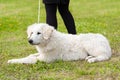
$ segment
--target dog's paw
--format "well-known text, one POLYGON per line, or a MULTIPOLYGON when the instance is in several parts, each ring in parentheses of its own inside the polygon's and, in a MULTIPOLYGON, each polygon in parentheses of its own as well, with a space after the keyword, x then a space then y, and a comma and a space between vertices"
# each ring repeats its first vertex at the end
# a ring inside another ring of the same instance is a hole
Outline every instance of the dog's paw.
POLYGON ((9 64, 12 63, 16 63, 18 62, 14 59, 10 59, 12 60, 8 60, 7 64, 8 62, 9 64))
POLYGON ((87 62, 92 63, 96 61, 96 58, 91 58, 87 60, 89 61, 87 62))
POLYGON ((88 56, 84 59, 87 60, 91 58, 93 58, 93 56, 88 56))
POLYGON ((35 64, 37 62, 37 58, 32 56, 28 56, 28 57, 18 59, 14 59, 8 60, 8 63, 14 63, 27 64, 35 64))

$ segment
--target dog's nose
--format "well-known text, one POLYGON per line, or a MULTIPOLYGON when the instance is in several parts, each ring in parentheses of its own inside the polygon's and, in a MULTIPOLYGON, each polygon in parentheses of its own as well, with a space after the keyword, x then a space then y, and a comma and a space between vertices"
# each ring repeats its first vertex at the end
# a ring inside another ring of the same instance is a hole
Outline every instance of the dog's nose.
POLYGON ((33 43, 33 40, 31 40, 27 41, 31 44, 33 43))

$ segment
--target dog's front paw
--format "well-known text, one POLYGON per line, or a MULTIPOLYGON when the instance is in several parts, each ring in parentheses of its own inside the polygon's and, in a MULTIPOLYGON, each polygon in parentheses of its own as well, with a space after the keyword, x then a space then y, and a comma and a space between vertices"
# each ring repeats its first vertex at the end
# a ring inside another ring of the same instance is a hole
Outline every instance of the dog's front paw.
POLYGON ((18 59, 14 59, 8 60, 8 63, 14 63, 27 64, 35 64, 37 62, 37 58, 32 56, 28 56, 28 57, 18 59))
POLYGON ((10 61, 9 59, 7 63, 17 63, 16 59, 11 59, 10 61))

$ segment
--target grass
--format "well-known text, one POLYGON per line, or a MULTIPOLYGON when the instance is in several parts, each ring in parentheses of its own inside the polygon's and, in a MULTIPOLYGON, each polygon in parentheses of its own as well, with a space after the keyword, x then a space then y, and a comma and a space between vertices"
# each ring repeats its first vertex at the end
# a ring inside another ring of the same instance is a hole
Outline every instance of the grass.
MULTIPOLYGON (((36 51, 34 47, 34 46, 29 45, 27 41, 27 37, 26 32, 27 26, 36 22, 37 22, 37 18, 38 0, 34 1, 35 0, 1 0, 0 3, 0 80, 120 80, 120 0, 71 0, 70 6, 70 10, 72 13, 74 17, 78 34, 81 33, 93 32, 94 33, 100 33, 106 36, 110 42, 113 54, 111 59, 107 61, 95 63, 90 64, 85 61, 72 61, 68 62, 58 61, 49 64, 41 62, 36 62, 38 63, 33 65, 13 64, 7 64, 7 60, 14 58, 17 58, 24 57, 32 53, 35 53, 36 51)), ((62 32, 67 32, 62 20, 59 14, 58 15, 58 23, 59 25, 58 30, 62 32)), ((41 17, 40 15, 41 22, 45 22, 45 11, 44 6, 41 2, 41 17)))

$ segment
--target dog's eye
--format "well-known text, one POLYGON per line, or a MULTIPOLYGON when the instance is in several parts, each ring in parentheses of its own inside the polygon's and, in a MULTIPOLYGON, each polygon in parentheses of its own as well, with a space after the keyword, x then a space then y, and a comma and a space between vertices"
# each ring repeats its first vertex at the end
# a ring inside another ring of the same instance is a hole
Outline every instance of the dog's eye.
POLYGON ((38 35, 42 33, 38 32, 37 32, 38 35))

